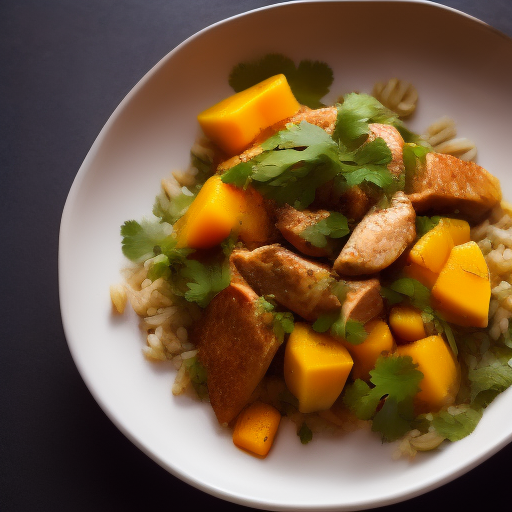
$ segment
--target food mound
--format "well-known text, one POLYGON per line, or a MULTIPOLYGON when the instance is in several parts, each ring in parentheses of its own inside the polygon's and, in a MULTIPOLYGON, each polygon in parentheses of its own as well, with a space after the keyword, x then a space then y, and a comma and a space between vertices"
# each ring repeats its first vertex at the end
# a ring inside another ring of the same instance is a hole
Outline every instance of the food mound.
POLYGON ((409 131, 397 114, 368 94, 347 93, 336 105, 312 108, 298 102, 285 76, 280 74, 248 87, 199 114, 198 121, 206 137, 193 146, 191 168, 162 181, 162 190, 153 207, 154 221, 128 221, 121 227, 124 254, 138 265, 128 271, 125 285, 112 288, 112 299, 120 312, 126 292, 147 334, 145 353, 150 360, 172 360, 179 369, 173 390, 176 395, 192 387, 200 399, 209 401, 219 423, 233 429, 234 444, 261 458, 267 455, 283 415, 295 422, 301 442, 308 443, 316 431, 347 431, 367 424, 386 441, 401 440, 400 450, 411 455, 467 436, 475 427, 487 405, 512 382, 512 348, 508 325, 511 314, 512 222, 497 179, 477 163, 436 151, 425 139, 409 131))

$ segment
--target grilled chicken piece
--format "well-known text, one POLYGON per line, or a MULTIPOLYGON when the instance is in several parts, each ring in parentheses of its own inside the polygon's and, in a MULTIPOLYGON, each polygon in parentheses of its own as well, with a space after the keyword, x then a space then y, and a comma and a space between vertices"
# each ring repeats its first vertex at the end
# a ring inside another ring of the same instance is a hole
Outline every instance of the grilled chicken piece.
POLYGON ((192 332, 192 341, 198 345, 198 359, 207 371, 207 383, 210 402, 220 424, 230 423, 250 400, 252 394, 267 370, 280 344, 273 331, 272 320, 259 311, 257 294, 248 286, 241 284, 232 284, 214 297, 204 312, 202 320, 192 332))
POLYGON ((348 290, 347 294, 342 306, 342 316, 347 320, 355 320, 364 324, 373 318, 379 316, 382 312, 384 308, 383 300, 380 291, 380 282, 378 278, 372 278, 365 280, 347 280, 346 283, 348 290))
MULTIPOLYGON (((349 219, 357 223, 361 220, 364 216, 375 204, 375 199, 366 194, 360 187, 356 186, 341 194, 333 186, 331 181, 317 188, 315 201, 312 205, 316 208, 341 212, 349 219)), ((374 123, 369 125, 370 130, 368 141, 372 141, 379 137, 385 141, 391 152, 392 158, 391 162, 387 166, 392 175, 397 177, 404 171, 403 152, 404 140, 396 128, 390 125, 374 123)))
POLYGON ((273 295, 278 303, 309 321, 314 321, 319 315, 336 311, 341 305, 338 299, 331 291, 331 285, 334 281, 333 274, 328 266, 313 262, 301 257, 277 244, 273 244, 250 251, 244 250, 237 250, 232 253, 231 260, 247 283, 260 295, 273 295))
POLYGON ((330 134, 333 132, 337 116, 337 109, 334 107, 327 107, 313 110, 308 107, 302 106, 298 113, 277 123, 262 131, 249 148, 240 154, 229 159, 221 163, 218 167, 218 171, 224 172, 241 162, 245 162, 253 158, 262 152, 261 143, 268 139, 268 138, 284 128, 288 123, 299 124, 302 120, 320 127, 330 134))
POLYGON ((414 240, 416 235, 415 224, 415 212, 410 201, 403 192, 397 192, 392 198, 389 208, 379 210, 375 209, 370 211, 355 228, 346 244, 339 255, 334 264, 334 270, 341 275, 353 276, 376 273, 385 268, 395 261, 414 240))
POLYGON ((368 142, 372 141, 379 137, 383 139, 391 152, 392 158, 391 162, 387 166, 390 172, 395 176, 399 176, 404 170, 403 154, 404 140, 398 130, 392 125, 376 123, 369 124, 370 131, 368 139, 368 142))
POLYGON ((354 186, 342 193, 336 190, 331 180, 317 188, 314 201, 311 206, 313 209, 322 209, 339 212, 346 216, 351 225, 359 222, 375 203, 375 199, 366 194, 359 186, 354 186))
POLYGON ((334 244, 331 240, 327 240, 327 245, 323 247, 317 247, 301 237, 301 233, 307 228, 316 224, 330 215, 327 210, 312 211, 306 210, 300 211, 289 205, 284 206, 276 209, 276 219, 277 217, 276 227, 281 233, 284 238, 300 252, 306 255, 314 257, 327 257, 333 255, 334 244))
POLYGON ((460 213, 470 220, 478 221, 496 205, 501 201, 501 191, 499 181, 482 167, 471 161, 463 161, 451 155, 434 153, 427 153, 425 163, 406 184, 406 192, 417 213, 433 212, 438 213, 460 213))

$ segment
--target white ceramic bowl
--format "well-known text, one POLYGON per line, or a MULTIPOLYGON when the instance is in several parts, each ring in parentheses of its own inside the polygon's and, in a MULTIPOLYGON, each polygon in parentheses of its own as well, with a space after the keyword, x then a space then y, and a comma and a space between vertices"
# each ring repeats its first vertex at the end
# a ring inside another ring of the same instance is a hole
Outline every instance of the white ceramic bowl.
POLYGON ((59 270, 62 317, 69 347, 81 375, 100 406, 127 437, 171 473, 212 495, 257 508, 275 510, 359 510, 392 503, 426 492, 466 472, 512 440, 512 391, 503 393, 488 409, 473 435, 413 460, 392 460, 393 445, 382 445, 379 438, 363 431, 335 439, 319 436, 307 446, 301 445, 292 426, 284 422, 270 455, 263 461, 244 454, 233 446, 229 432, 219 427, 209 405, 170 394, 175 372, 167 366, 148 363, 141 354, 142 340, 134 313, 115 319, 111 314, 109 284, 120 281, 120 270, 125 262, 121 254, 119 228, 126 219, 139 219, 150 212, 161 178, 188 164, 189 149, 197 133, 196 114, 231 93, 227 78, 232 67, 241 61, 278 51, 294 59, 324 60, 334 69, 335 80, 326 102, 353 90, 370 92, 374 81, 398 77, 416 84, 420 97, 417 113, 409 126, 421 132, 429 123, 446 113, 457 120, 460 134, 478 143, 478 161, 501 179, 505 195, 512 198, 512 183, 508 158, 509 144, 503 142, 512 114, 512 66, 512 41, 479 21, 439 5, 423 2, 320 2, 288 3, 265 8, 215 24, 185 41, 148 72, 114 112, 88 154, 74 181, 63 213, 60 236, 59 270))

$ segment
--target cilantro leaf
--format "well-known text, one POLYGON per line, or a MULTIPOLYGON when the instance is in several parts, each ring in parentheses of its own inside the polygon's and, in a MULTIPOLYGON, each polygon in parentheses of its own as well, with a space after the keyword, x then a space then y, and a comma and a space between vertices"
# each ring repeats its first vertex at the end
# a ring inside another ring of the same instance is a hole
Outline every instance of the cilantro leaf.
POLYGON ((320 315, 315 321, 312 325, 313 330, 321 333, 326 332, 330 329, 333 324, 339 317, 339 312, 335 312, 333 313, 320 315))
POLYGON ((274 312, 273 329, 274 333, 281 344, 284 340, 285 334, 291 334, 294 329, 294 315, 290 312, 274 312))
POLYGON ((301 209, 306 208, 314 200, 316 188, 332 179, 342 169, 338 156, 338 146, 326 132, 319 127, 303 121, 297 125, 291 124, 264 143, 265 150, 248 162, 243 162, 231 168, 222 175, 222 182, 244 187, 250 182, 264 196, 281 204, 287 203, 301 209))
POLYGON ((337 108, 338 112, 336 125, 333 136, 335 140, 339 140, 346 146, 352 149, 360 144, 361 138, 369 134, 369 123, 379 123, 397 125, 401 124, 397 114, 383 106, 379 101, 370 95, 364 94, 351 93, 344 96, 343 103, 339 104, 337 108))
POLYGON ((187 259, 184 263, 184 267, 179 271, 180 277, 186 279, 188 290, 184 294, 185 299, 191 302, 195 302, 202 308, 206 307, 213 297, 219 292, 228 286, 230 282, 230 274, 229 265, 225 262, 220 265, 216 264, 206 265, 196 260, 187 259))
POLYGON ((468 377, 471 383, 471 397, 474 402, 479 394, 491 391, 493 394, 487 393, 487 399, 484 405, 486 405, 499 393, 503 391, 512 385, 512 368, 507 361, 498 362, 499 360, 492 364, 474 369, 470 369, 468 373, 468 377))
POLYGON ((384 401, 383 406, 375 415, 372 422, 372 431, 381 433, 383 441, 391 442, 400 438, 406 434, 410 430, 415 418, 414 414, 413 397, 408 397, 400 402, 393 398, 387 397, 384 401))
POLYGON ((364 342, 368 335, 362 323, 358 321, 349 319, 345 321, 341 316, 331 327, 331 331, 336 335, 341 337, 353 345, 358 345, 364 342))
POLYGON ((436 226, 439 222, 441 218, 440 216, 435 216, 431 217, 425 216, 416 216, 416 231, 418 240, 421 237, 436 226))
POLYGON ((450 441, 457 441, 469 435, 475 428, 482 416, 482 409, 477 409, 470 408, 456 414, 451 414, 446 411, 442 411, 435 414, 432 423, 433 426, 438 433, 450 441))
POLYGON ((348 187, 359 185, 364 182, 372 183, 383 189, 389 188, 393 183, 393 178, 390 172, 387 168, 369 166, 365 166, 344 175, 346 179, 348 187))
POLYGON ((403 160, 405 168, 405 172, 408 180, 412 179, 417 170, 420 165, 425 163, 426 154, 433 150, 429 147, 411 143, 405 143, 403 147, 403 160))
POLYGON ((294 317, 292 313, 287 311, 283 312, 275 312, 275 304, 269 301, 264 297, 260 295, 257 306, 258 310, 263 313, 272 313, 272 325, 274 333, 281 344, 284 340, 285 334, 289 334, 293 332, 294 328, 294 317))
POLYGON ((293 60, 281 54, 274 53, 270 53, 259 59, 238 63, 232 70, 229 77, 229 84, 235 92, 239 92, 248 88, 266 79, 281 73, 288 77, 294 74, 296 69, 293 60))
POLYGON ((409 278, 400 278, 389 285, 388 289, 382 286, 381 295, 387 298, 389 297, 392 301, 396 299, 401 295, 403 299, 408 298, 411 304, 421 310, 431 309, 430 302, 430 292, 428 288, 415 279, 409 278))
POLYGON ((244 90, 270 77, 281 73, 285 75, 292 91, 299 103, 314 108, 322 107, 321 98, 327 94, 333 81, 333 73, 331 68, 325 63, 318 61, 302 60, 296 68, 292 59, 280 54, 273 53, 266 55, 260 59, 240 63, 233 68, 229 77, 229 85, 237 92, 244 90))
POLYGON ((458 354, 458 349, 455 337, 452 329, 448 322, 442 317, 439 313, 432 311, 432 315, 437 329, 440 334, 444 333, 450 347, 455 356, 458 354))
POLYGON ((192 384, 199 398, 203 400, 208 398, 207 379, 207 373, 205 368, 200 362, 197 358, 197 356, 195 356, 184 360, 183 362, 190 378, 192 384))
POLYGON ((152 211, 153 215, 160 218, 161 220, 170 224, 174 224, 179 218, 185 214, 188 208, 195 198, 196 194, 185 187, 182 187, 182 192, 174 198, 170 199, 165 192, 162 192, 156 196, 152 211))
POLYGON ((300 61, 295 74, 290 77, 289 81, 291 89, 299 103, 314 108, 319 108, 325 105, 320 100, 328 93, 333 81, 333 71, 325 62, 306 60, 300 61))
POLYGON ((153 281, 161 277, 165 278, 169 277, 171 271, 169 258, 164 254, 160 254, 153 258, 152 259, 151 264, 148 269, 147 278, 153 281))
POLYGON ((129 220, 122 225, 120 231, 122 238, 122 251, 125 256, 132 261, 138 263, 155 255, 154 248, 164 243, 171 233, 173 228, 169 224, 156 221, 142 220, 140 223, 134 220, 129 220))
POLYGON ((377 137, 375 140, 365 143, 353 153, 353 159, 356 164, 363 166, 368 164, 381 165, 387 165, 392 159, 391 151, 383 138, 377 137))
POLYGON ((400 356, 382 357, 381 355, 376 364, 374 370, 370 370, 371 381, 380 392, 385 391, 383 395, 387 395, 393 398, 399 402, 404 400, 409 397, 413 396, 420 390, 419 384, 424 375, 417 369, 417 364, 413 362, 410 356, 400 356))
POLYGON ((392 356, 386 357, 381 356, 377 361, 374 369, 370 372, 372 386, 358 378, 344 393, 344 403, 361 419, 366 420, 373 419, 372 430, 380 432, 384 441, 397 439, 410 429, 414 420, 413 407, 413 398, 420 389, 419 385, 423 377, 411 357, 392 356))
POLYGON ((317 247, 325 247, 327 244, 327 237, 334 238, 340 238, 345 236, 350 232, 347 219, 343 214, 336 212, 330 212, 329 216, 313 225, 307 227, 300 233, 300 237, 317 247))

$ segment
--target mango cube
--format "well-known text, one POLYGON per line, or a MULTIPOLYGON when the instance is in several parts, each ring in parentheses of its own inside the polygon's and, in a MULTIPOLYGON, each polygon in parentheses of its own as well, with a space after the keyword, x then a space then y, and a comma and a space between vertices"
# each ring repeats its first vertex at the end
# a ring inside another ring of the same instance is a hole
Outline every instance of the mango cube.
POLYGON ((245 408, 238 416, 233 432, 233 442, 236 446, 249 452, 261 458, 266 457, 272 445, 280 423, 281 415, 277 409, 270 405, 262 402, 254 402, 245 408))
POLYGON ((251 188, 245 191, 228 184, 223 183, 219 175, 214 175, 206 181, 185 214, 173 225, 177 238, 177 248, 188 247, 195 249, 207 249, 215 246, 229 236, 232 231, 238 233, 244 242, 248 243, 265 240, 270 229, 270 221, 261 196, 257 191, 251 188))
POLYGON ((204 111, 198 115, 198 121, 204 133, 224 151, 229 155, 235 155, 243 151, 256 137, 262 130, 282 120, 295 114, 300 109, 300 105, 295 98, 284 75, 280 74, 263 81, 243 91, 236 93, 204 111))
POLYGON ((409 253, 408 257, 409 261, 427 269, 436 275, 440 272, 447 260, 451 250, 455 245, 459 245, 470 241, 470 226, 466 221, 457 219, 447 218, 441 218, 437 225, 420 238, 412 248, 409 253))
POLYGON ((364 326, 368 333, 367 337, 362 343, 355 345, 345 341, 343 344, 347 349, 352 357, 354 362, 352 372, 353 379, 359 379, 368 380, 370 376, 369 372, 373 369, 378 358, 382 355, 393 351, 394 345, 394 340, 391 332, 387 324, 381 320, 372 320, 364 326))
POLYGON ((412 248, 409 254, 409 259, 418 265, 422 266, 435 273, 439 273, 443 267, 447 259, 454 244, 451 234, 445 223, 441 220, 434 228, 430 230, 418 240, 412 248))
POLYGON ((391 309, 389 317, 389 324, 394 334, 401 339, 409 342, 424 338, 426 335, 422 316, 420 311, 413 307, 402 305, 397 305, 391 309))
POLYGON ((401 356, 410 356, 414 363, 418 364, 418 370, 422 372, 424 376, 419 385, 421 390, 417 395, 419 409, 427 411, 435 411, 452 403, 458 390, 459 382, 459 366, 450 348, 440 335, 433 335, 408 344, 398 346, 395 353, 401 356))
POLYGON ((440 220, 447 228, 450 234, 455 245, 460 245, 466 243, 470 241, 470 226, 468 222, 464 220, 458 219, 448 218, 444 218, 440 220))
POLYGON ((416 263, 411 261, 408 261, 404 268, 404 271, 407 277, 409 277, 418 281, 425 286, 430 289, 434 286, 439 274, 433 272, 427 268, 416 263))
POLYGON ((353 360, 346 348, 337 340, 327 334, 315 332, 309 324, 297 322, 289 337, 285 349, 284 372, 285 381, 289 390, 299 400, 299 412, 307 413, 329 409, 341 393, 353 365, 353 360))
POLYGON ((453 248, 448 259, 431 292, 435 302, 435 306, 445 317, 449 321, 463 326, 486 327, 488 323, 488 316, 491 291, 489 272, 485 259, 479 247, 475 242, 471 241, 453 248))

